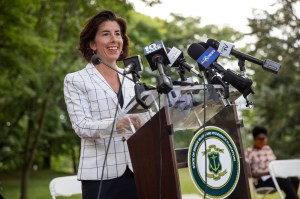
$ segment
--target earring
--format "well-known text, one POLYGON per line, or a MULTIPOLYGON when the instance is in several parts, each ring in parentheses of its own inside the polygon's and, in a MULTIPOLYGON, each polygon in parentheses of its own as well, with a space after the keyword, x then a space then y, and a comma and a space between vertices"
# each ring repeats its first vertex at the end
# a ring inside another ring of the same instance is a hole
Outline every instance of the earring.
POLYGON ((123 50, 121 50, 120 55, 124 54, 123 53, 123 50))
POLYGON ((96 51, 93 51, 93 54, 96 54, 96 51))

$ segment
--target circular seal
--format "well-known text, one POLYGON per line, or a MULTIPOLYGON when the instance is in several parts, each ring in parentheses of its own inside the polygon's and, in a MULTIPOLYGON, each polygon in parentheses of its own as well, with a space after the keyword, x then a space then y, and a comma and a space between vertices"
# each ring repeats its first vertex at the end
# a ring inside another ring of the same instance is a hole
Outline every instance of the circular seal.
POLYGON ((194 136, 190 144, 188 154, 188 167, 192 180, 199 191, 203 196, 205 192, 208 198, 215 199, 225 198, 229 196, 235 188, 239 178, 240 172, 240 166, 239 157, 236 146, 228 134, 221 128, 214 126, 207 126, 207 127, 200 129, 194 136))

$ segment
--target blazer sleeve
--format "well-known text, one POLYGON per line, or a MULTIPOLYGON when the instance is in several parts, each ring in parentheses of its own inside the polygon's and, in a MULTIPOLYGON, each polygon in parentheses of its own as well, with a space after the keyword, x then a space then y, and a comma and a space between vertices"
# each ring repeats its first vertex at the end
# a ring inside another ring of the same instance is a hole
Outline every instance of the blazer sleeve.
POLYGON ((77 135, 82 138, 89 139, 104 138, 109 136, 111 132, 112 128, 113 128, 113 134, 116 135, 116 130, 115 125, 113 126, 113 118, 102 119, 97 121, 93 120, 90 109, 89 101, 82 88, 83 81, 81 82, 74 80, 74 75, 68 73, 64 80, 64 96, 66 105, 70 120, 72 124, 72 127, 77 135))

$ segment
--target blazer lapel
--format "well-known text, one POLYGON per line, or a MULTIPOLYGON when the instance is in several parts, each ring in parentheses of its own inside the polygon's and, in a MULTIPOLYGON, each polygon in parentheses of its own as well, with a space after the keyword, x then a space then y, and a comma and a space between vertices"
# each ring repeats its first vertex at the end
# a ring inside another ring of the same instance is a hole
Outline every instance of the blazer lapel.
POLYGON ((101 74, 96 68, 95 66, 90 63, 85 67, 93 80, 109 95, 116 105, 118 102, 117 95, 110 86, 105 79, 101 74))

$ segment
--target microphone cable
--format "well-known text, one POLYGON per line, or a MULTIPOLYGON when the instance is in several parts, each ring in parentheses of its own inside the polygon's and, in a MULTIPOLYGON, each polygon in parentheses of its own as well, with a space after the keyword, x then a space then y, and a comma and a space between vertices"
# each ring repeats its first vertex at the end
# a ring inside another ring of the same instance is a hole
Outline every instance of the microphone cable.
POLYGON ((159 199, 163 198, 162 197, 162 166, 163 168, 162 161, 162 152, 161 139, 162 133, 161 116, 160 111, 161 107, 160 94, 158 91, 158 104, 159 110, 158 114, 159 118, 158 117, 159 121, 159 151, 160 159, 159 178, 159 199))
POLYGON ((203 93, 204 99, 203 103, 204 105, 203 125, 204 137, 204 141, 205 157, 205 168, 204 166, 205 174, 205 186, 204 195, 204 199, 206 199, 207 189, 207 151, 206 153, 207 149, 207 145, 206 132, 206 86, 207 88, 205 81, 203 81, 204 83, 203 82, 204 90, 204 95, 203 93))
MULTIPOLYGON (((106 163, 107 165, 107 157, 108 153, 112 138, 114 128, 116 121, 118 111, 120 94, 122 93, 122 86, 124 82, 125 76, 129 79, 131 79, 125 75, 122 75, 122 81, 121 81, 119 90, 117 94, 117 101, 116 110, 114 116, 113 122, 112 124, 112 128, 110 134, 107 148, 105 152, 105 155, 103 163, 102 172, 99 186, 98 190, 97 199, 100 199, 100 196, 102 188, 104 173, 104 168, 106 163)), ((102 62, 105 66, 107 66, 111 69, 115 71, 118 71, 109 65, 102 62)), ((119 70, 118 73, 120 73, 119 70)))
MULTIPOLYGON (((206 132, 205 134, 206 128, 206 96, 206 88, 208 89, 207 85, 204 80, 203 87, 204 92, 203 95, 203 108, 204 106, 203 115, 203 125, 204 141, 204 150, 205 154, 204 167, 204 178, 205 186, 203 195, 203 199, 206 199, 207 189, 207 152, 206 154, 207 149, 207 145, 206 132)), ((194 134, 198 132, 201 128, 200 126, 194 133, 194 134)))
POLYGON ((124 77, 125 77, 131 81, 135 83, 135 81, 131 78, 126 76, 126 74, 122 73, 111 66, 110 65, 103 62, 102 61, 100 57, 96 54, 94 54, 91 59, 91 61, 94 66, 99 64, 101 63, 108 67, 109 68, 122 75, 124 79, 124 77))

